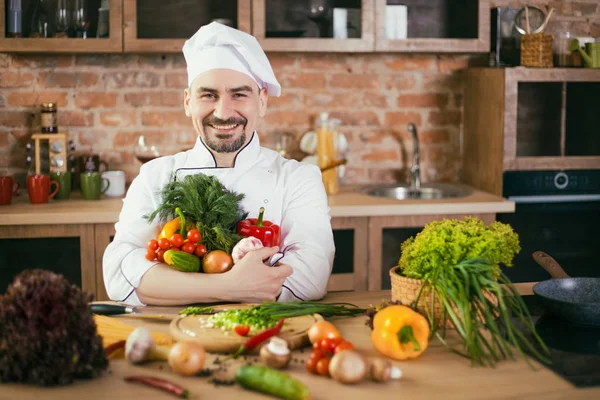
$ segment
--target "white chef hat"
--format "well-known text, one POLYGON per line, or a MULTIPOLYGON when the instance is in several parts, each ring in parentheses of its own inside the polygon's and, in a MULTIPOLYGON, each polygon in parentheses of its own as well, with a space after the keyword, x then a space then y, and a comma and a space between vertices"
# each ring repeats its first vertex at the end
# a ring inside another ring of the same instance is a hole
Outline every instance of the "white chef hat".
POLYGON ((281 87, 277 80, 267 57, 257 40, 253 36, 241 31, 216 22, 201 27, 190 39, 185 42, 183 49, 183 53, 187 64, 188 80, 189 87, 195 78, 202 73, 214 69, 231 69, 246 74, 254 80, 260 88, 267 88, 269 96, 278 97, 281 93, 281 87))

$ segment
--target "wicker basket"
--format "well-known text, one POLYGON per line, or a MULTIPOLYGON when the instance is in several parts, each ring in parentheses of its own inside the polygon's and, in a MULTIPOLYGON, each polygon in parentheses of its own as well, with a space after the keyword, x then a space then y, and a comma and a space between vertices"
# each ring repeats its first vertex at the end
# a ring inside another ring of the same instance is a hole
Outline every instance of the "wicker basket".
POLYGON ((525 34, 521 36, 520 63, 522 66, 531 67, 536 67, 549 68, 553 67, 552 35, 548 34, 539 33, 537 34, 525 34))
MULTIPOLYGON (((413 306, 415 302, 423 284, 423 280, 408 278, 400 274, 400 266, 396 266, 390 269, 391 287, 391 295, 392 301, 399 301, 404 305, 413 306)), ((425 294, 424 290, 416 307, 421 314, 426 315, 426 304, 430 314, 432 313, 432 299, 430 293, 425 294)), ((435 311, 435 322, 436 326, 442 326, 442 321, 444 318, 444 310, 437 297, 433 304, 433 308, 435 311)), ((454 328, 452 323, 447 316, 444 321, 447 328, 453 329, 454 328)), ((484 296, 496 303, 496 297, 487 291, 484 296)))

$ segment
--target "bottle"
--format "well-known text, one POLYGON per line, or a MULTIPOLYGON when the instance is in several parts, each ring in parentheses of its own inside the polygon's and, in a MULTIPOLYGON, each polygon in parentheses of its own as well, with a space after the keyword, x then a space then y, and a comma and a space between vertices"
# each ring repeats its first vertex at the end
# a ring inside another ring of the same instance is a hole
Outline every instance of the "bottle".
POLYGON ((30 26, 30 32, 29 37, 33 38, 37 38, 41 37, 46 38, 52 37, 52 32, 50 22, 50 17, 49 17, 47 0, 35 0, 33 4, 33 11, 30 26))
MULTIPOLYGON (((331 123, 335 121, 329 120, 328 112, 322 112, 319 119, 316 121, 317 127, 317 147, 318 165, 322 170, 328 167, 336 161, 336 148, 335 146, 337 141, 335 137, 336 132, 332 129, 336 125, 331 123)), ((327 194, 336 194, 338 191, 338 187, 337 168, 328 168, 322 172, 322 179, 327 194)))
POLYGON ((22 38, 22 4, 21 0, 10 0, 9 3, 8 12, 7 16, 8 22, 6 33, 6 37, 13 38, 22 38))
POLYGON ((41 118, 41 133, 54 133, 58 132, 57 119, 57 107, 55 103, 43 103, 41 107, 40 120, 41 118))

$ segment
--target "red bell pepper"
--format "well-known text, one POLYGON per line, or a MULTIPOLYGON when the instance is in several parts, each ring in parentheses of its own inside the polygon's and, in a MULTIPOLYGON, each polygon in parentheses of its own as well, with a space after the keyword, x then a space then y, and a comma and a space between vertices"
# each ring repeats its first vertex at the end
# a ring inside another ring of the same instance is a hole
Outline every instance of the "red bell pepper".
POLYGON ((267 220, 263 220, 264 214, 264 207, 261 207, 258 218, 250 218, 240 221, 237 225, 237 232, 240 236, 247 237, 251 236, 259 239, 265 247, 279 246, 280 242, 280 227, 267 220))

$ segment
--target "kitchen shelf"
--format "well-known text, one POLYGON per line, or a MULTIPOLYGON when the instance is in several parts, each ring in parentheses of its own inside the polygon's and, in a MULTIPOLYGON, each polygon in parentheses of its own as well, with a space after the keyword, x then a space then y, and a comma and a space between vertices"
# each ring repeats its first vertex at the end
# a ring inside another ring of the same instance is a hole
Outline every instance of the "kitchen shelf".
POLYGON ((251 0, 222 0, 215 9, 216 2, 205 0, 184 0, 170 1, 167 6, 163 0, 122 0, 124 20, 123 29, 123 43, 124 52, 155 53, 181 53, 185 40, 192 36, 201 26, 209 23, 214 19, 229 19, 236 28, 249 33, 251 32, 251 0))
POLYGON ((600 139, 597 134, 600 123, 600 70, 581 68, 517 68, 470 68, 467 73, 464 92, 464 125, 463 178, 465 182, 498 195, 502 195, 502 175, 504 171, 592 169, 600 169, 600 139))
MULTIPOLYGON (((109 0, 109 38, 98 38, 92 37, 84 39, 80 38, 10 38, 6 37, 6 0, 0 0, 0 52, 47 53, 114 53, 123 51, 122 34, 122 5, 121 0, 109 0)), ((22 1, 23 17, 23 28, 27 29, 27 9, 29 4, 28 0, 22 1)), ((90 15, 99 7, 100 0, 88 3, 90 15)))
MULTIPOLYGON (((290 15, 290 2, 285 0, 252 0, 252 32, 265 51, 306 52, 372 52, 374 48, 374 0, 346 1, 334 1, 334 6, 346 7, 350 10, 359 10, 355 6, 360 5, 360 37, 343 39, 330 37, 271 37, 266 33, 280 29, 276 23, 279 17, 284 18, 290 15)), ((307 17, 303 18, 297 17, 303 11, 299 9, 291 12, 293 21, 287 20, 279 25, 283 27, 292 26, 294 30, 281 31, 272 35, 293 35, 305 34, 306 30, 315 26, 307 17)))
POLYGON ((464 0, 459 7, 451 0, 376 0, 375 7, 375 24, 376 28, 375 51, 384 52, 408 52, 467 53, 490 52, 490 18, 491 14, 489 0, 464 0), (390 40, 386 36, 386 6, 397 4, 405 5, 408 9, 407 28, 407 38, 390 40))

